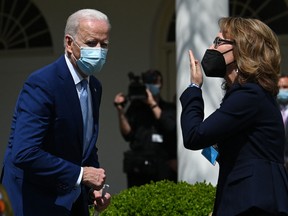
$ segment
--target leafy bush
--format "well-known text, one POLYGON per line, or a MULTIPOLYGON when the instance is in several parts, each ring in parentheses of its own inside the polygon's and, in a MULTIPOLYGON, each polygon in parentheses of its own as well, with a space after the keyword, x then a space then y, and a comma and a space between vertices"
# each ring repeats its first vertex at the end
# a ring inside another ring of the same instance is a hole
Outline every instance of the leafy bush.
POLYGON ((145 215, 154 216, 152 215, 161 216, 169 216, 173 215, 190 216, 207 216, 212 212, 215 196, 215 187, 209 183, 204 182, 200 183, 190 184, 186 182, 180 182, 176 183, 166 180, 155 182, 137 187, 133 187, 122 191, 118 194, 112 195, 111 203, 107 209, 100 214, 102 216, 113 216, 117 215, 126 216, 141 216, 145 215))

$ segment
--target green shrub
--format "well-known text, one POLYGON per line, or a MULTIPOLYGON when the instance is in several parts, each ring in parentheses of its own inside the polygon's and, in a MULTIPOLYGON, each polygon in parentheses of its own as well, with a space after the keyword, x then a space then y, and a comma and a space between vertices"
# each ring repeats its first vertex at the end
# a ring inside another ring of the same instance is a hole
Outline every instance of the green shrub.
POLYGON ((180 182, 176 183, 166 180, 155 182, 137 187, 133 187, 122 191, 118 194, 113 195, 111 199, 111 203, 107 209, 100 214, 102 216, 113 216, 117 215, 126 216, 172 216, 181 216, 207 216, 212 212, 215 196, 215 187, 209 183, 204 182, 200 183, 190 184, 186 182, 180 182))

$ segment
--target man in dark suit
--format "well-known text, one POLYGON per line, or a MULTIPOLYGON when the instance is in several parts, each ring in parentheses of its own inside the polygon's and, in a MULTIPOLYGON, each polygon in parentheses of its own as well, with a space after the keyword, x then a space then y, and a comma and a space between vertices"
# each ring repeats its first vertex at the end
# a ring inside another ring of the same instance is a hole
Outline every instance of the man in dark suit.
POLYGON ((13 118, 10 137, 4 160, 4 165, 2 170, 1 181, 8 193, 16 216, 61 216, 66 215, 89 216, 88 205, 94 203, 96 209, 100 211, 108 206, 111 198, 110 193, 100 194, 106 178, 104 169, 100 168, 98 160, 96 144, 99 126, 99 109, 102 91, 101 83, 93 75, 100 71, 106 59, 109 39, 110 24, 106 15, 96 10, 84 9, 76 12, 69 17, 66 24, 64 40, 65 54, 51 64, 32 73, 24 84, 23 88, 18 98, 13 118))

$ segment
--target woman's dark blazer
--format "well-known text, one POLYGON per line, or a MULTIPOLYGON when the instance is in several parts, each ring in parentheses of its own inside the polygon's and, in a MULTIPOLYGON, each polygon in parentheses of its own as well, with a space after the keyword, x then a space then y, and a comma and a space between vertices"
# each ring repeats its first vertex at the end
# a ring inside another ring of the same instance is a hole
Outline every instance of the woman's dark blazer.
POLYGON ((217 110, 204 120, 204 104, 202 96, 202 90, 196 87, 190 87, 185 90, 180 98, 182 106, 181 121, 183 140, 185 148, 193 150, 199 150, 212 145, 217 144, 219 149, 219 173, 216 197, 214 208, 214 215, 221 216, 229 216, 236 215, 253 207, 257 207, 272 213, 277 213, 282 212, 288 214, 288 177, 283 164, 284 160, 283 156, 285 139, 285 134, 280 112, 275 98, 268 93, 258 85, 253 83, 241 85, 235 85, 226 93, 220 106, 217 110))

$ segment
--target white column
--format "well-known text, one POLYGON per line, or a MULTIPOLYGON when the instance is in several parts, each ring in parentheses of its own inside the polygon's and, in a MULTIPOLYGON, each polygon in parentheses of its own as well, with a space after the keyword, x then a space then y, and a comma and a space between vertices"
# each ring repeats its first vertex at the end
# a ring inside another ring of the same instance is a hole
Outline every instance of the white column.
MULTIPOLYGON (((177 98, 179 98, 181 94, 190 83, 190 76, 188 50, 192 49, 195 56, 200 62, 205 51, 211 44, 219 31, 218 22, 219 17, 228 16, 228 0, 176 0, 176 25, 177 73, 177 98)), ((201 151, 193 151, 185 149, 183 145, 182 134, 180 124, 180 115, 182 108, 179 99, 177 105, 178 125, 178 154, 179 162, 178 167, 179 171, 179 175, 178 179, 182 181, 186 181, 190 183, 201 182, 205 180, 215 185, 217 182, 219 165, 213 166, 202 156, 201 151)), ((205 108, 205 118, 211 114, 214 110, 218 108, 224 93, 221 88, 222 79, 214 78, 207 78, 204 74, 203 93, 205 108)))

